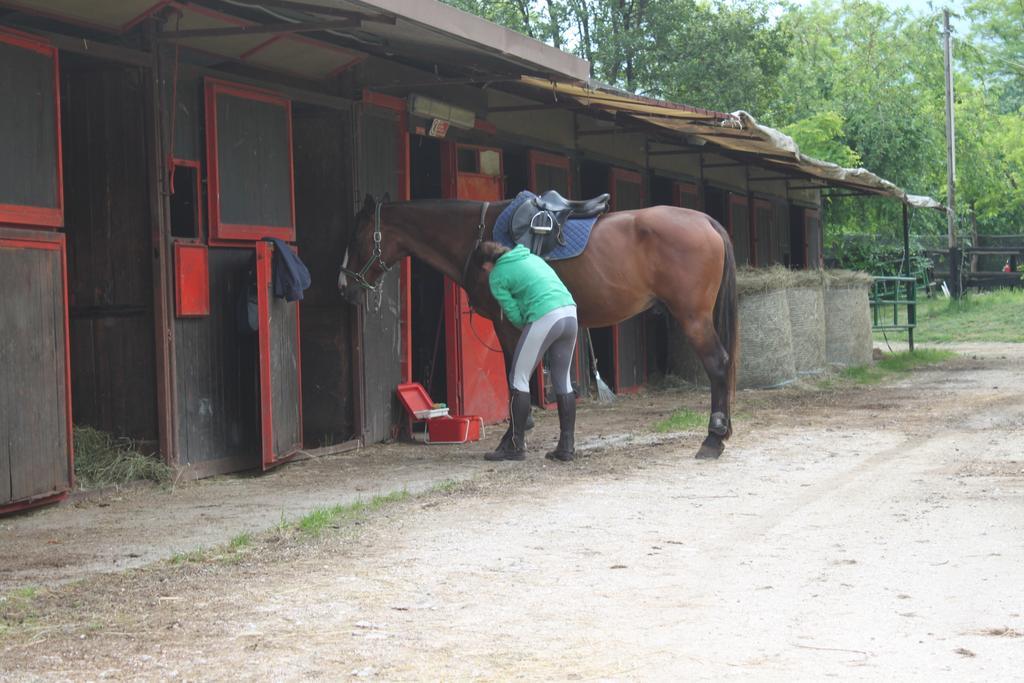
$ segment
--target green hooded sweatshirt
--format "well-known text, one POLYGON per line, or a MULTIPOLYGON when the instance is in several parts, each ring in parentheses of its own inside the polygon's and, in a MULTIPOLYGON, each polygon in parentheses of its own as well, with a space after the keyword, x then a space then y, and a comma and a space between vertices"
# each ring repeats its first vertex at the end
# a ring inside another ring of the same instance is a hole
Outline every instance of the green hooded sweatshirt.
POLYGON ((500 305, 506 318, 516 326, 520 328, 537 320, 554 309, 566 306, 575 306, 575 301, 556 273, 542 258, 535 255, 522 245, 518 245, 497 260, 489 278, 491 292, 500 305))

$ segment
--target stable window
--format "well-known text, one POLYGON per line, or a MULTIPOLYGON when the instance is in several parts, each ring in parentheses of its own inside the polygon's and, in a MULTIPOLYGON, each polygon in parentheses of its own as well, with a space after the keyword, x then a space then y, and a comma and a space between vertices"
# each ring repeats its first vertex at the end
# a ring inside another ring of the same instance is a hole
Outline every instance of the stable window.
POLYGON ((530 189, 536 193, 542 193, 548 190, 555 190, 567 197, 572 197, 572 187, 570 177, 570 163, 568 157, 531 150, 529 154, 529 177, 530 189))
POLYGON ((773 210, 771 204, 765 200, 758 199, 754 201, 754 227, 752 237, 753 246, 752 255, 755 266, 767 267, 773 264, 774 232, 773 210))
POLYGON ((495 149, 459 145, 457 149, 457 166, 458 172, 491 177, 498 177, 502 175, 502 159, 500 151, 495 149))
POLYGON ((58 58, 56 49, 25 34, 0 29, 0 92, 5 94, 0 112, 0 222, 43 227, 61 227, 64 221, 62 183, 59 95, 58 58))
POLYGON ((673 203, 677 206, 696 210, 700 210, 700 200, 697 186, 693 183, 679 182, 673 183, 673 203))
POLYGON ((613 168, 610 175, 611 185, 611 200, 613 210, 617 211, 638 209, 643 208, 644 197, 643 192, 643 183, 641 173, 617 168, 613 168))
POLYGON ((728 231, 732 239, 736 261, 740 265, 751 265, 751 237, 749 215, 749 199, 743 195, 729 193, 729 212, 728 231))
POLYGON ((290 101, 272 93, 210 79, 206 83, 206 121, 209 223, 211 240, 256 240, 269 236, 294 242, 295 232, 291 121, 290 101))
POLYGON ((201 239, 202 235, 201 206, 201 196, 199 166, 197 162, 176 159, 173 163, 172 187, 173 191, 170 200, 171 231, 172 237, 191 240, 201 239))

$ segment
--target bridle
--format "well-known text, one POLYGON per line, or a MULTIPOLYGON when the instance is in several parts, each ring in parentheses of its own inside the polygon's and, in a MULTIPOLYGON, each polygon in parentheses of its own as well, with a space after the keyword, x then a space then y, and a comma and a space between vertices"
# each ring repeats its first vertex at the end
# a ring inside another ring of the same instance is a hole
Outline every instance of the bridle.
POLYGON ((373 249, 370 256, 359 272, 350 270, 343 265, 339 270, 347 277, 351 277, 353 281, 366 291, 379 294, 384 282, 384 277, 379 278, 376 284, 372 284, 366 279, 366 275, 372 266, 378 265, 385 274, 391 270, 393 266, 389 266, 382 258, 382 246, 381 213, 383 202, 375 202, 374 216, 373 249))
MULTIPOLYGON (((383 203, 375 200, 373 241, 374 245, 370 256, 362 268, 358 271, 352 271, 344 266, 340 266, 340 272, 350 278, 365 291, 377 295, 377 306, 379 310, 383 294, 382 289, 384 282, 384 277, 379 278, 376 284, 372 284, 367 280, 366 275, 374 264, 378 265, 385 274, 393 268, 382 259, 382 245, 381 212, 383 203)), ((483 239, 486 228, 486 214, 491 202, 483 201, 481 207, 476 239, 465 260, 461 275, 463 286, 467 283, 468 275, 473 256, 483 239)), ((501 349, 494 349, 480 339, 472 323, 472 316, 475 310, 470 300, 470 328, 480 344, 491 351, 501 353, 501 349)))
MULTIPOLYGON (((371 284, 365 276, 376 263, 385 274, 393 268, 382 259, 382 242, 381 213, 383 202, 375 202, 374 217, 374 230, 372 236, 374 244, 369 258, 359 271, 348 270, 344 265, 340 267, 340 272, 352 280, 364 290, 373 293, 378 293, 383 285, 383 278, 378 279, 377 284, 371 284)), ((491 202, 481 202, 481 210, 477 230, 477 237, 465 260, 462 272, 462 283, 467 282, 468 274, 473 255, 483 240, 483 235, 486 228, 486 214, 491 202)))

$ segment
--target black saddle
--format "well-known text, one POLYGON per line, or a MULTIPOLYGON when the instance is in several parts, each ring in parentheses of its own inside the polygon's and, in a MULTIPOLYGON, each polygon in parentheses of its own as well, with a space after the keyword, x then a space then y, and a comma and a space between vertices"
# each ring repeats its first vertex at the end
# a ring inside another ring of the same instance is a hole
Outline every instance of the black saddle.
POLYGON ((587 218, 597 216, 607 211, 610 195, 606 193, 588 200, 568 200, 552 189, 522 203, 515 211, 511 219, 510 234, 513 241, 526 247, 536 254, 543 256, 551 252, 559 246, 565 246, 563 231, 565 223, 572 218, 587 218))

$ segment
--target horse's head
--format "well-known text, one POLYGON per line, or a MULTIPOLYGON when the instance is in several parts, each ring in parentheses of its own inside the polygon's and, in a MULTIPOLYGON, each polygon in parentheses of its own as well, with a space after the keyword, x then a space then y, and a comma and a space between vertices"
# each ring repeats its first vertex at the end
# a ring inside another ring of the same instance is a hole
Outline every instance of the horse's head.
POLYGON ((388 199, 387 194, 380 203, 368 194, 361 209, 355 217, 355 228, 352 239, 345 251, 338 276, 338 289, 349 303, 357 303, 360 292, 376 290, 380 285, 380 280, 396 261, 396 245, 383 238, 382 225, 382 212, 384 203, 388 199))

